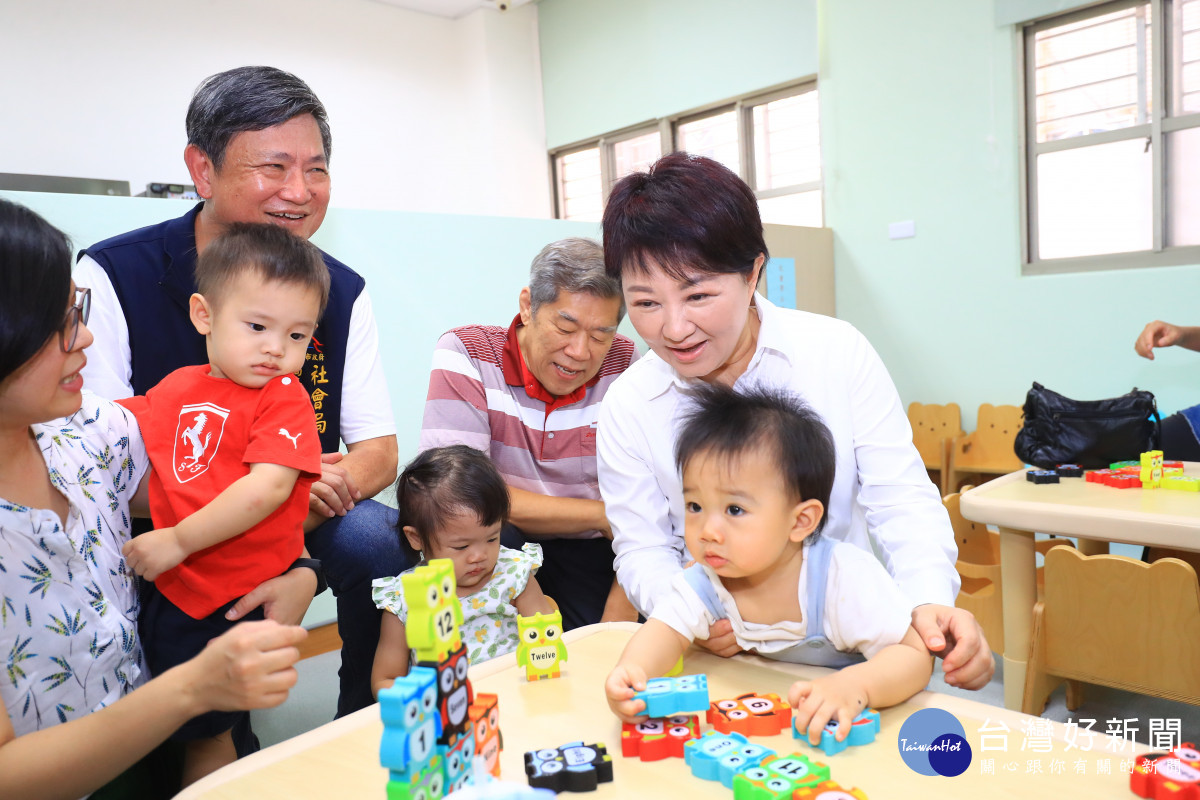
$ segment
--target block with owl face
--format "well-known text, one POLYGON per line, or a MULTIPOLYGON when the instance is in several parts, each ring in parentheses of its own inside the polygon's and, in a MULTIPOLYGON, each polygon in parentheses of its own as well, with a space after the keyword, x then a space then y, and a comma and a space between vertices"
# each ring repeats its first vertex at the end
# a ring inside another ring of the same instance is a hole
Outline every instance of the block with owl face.
POLYGON ((558 748, 533 751, 524 753, 525 770, 530 786, 549 789, 557 792, 570 791, 574 792, 593 791, 600 782, 610 782, 613 778, 612 760, 602 743, 584 745, 582 740, 562 745, 558 748))
POLYGON ((646 705, 644 712, 649 718, 666 717, 682 714, 704 712, 710 707, 706 674, 680 676, 672 678, 656 678, 648 680, 644 691, 635 693, 634 698, 644 701, 646 705))
POLYGON ((435 755, 421 768, 405 772, 391 771, 389 775, 390 779, 386 788, 386 800, 438 800, 446 794, 446 785, 444 772, 440 757, 435 755))
POLYGON ((418 770, 432 757, 442 730, 437 704, 436 671, 415 666, 407 675, 396 679, 392 686, 379 692, 379 705, 384 728, 380 746, 380 764, 386 768, 402 773, 418 770))
MULTIPOLYGON (((836 719, 831 720, 822 731, 819 747, 827 757, 841 752, 850 746, 860 746, 873 742, 880 728, 880 715, 877 711, 868 708, 856 715, 851 722, 850 731, 844 740, 838 741, 839 724, 836 719)), ((798 730, 793 726, 792 732, 793 738, 808 741, 807 734, 798 730)))
POLYGON ((518 632, 517 665, 525 667, 527 680, 532 681, 544 678, 557 678, 560 674, 561 664, 567 660, 567 650, 562 640, 562 620, 560 611, 556 610, 550 614, 537 613, 528 617, 518 617, 518 632))
POLYGON ((476 744, 473 730, 469 726, 467 732, 458 738, 453 745, 442 745, 438 746, 438 752, 442 759, 443 768, 446 780, 446 794, 457 791, 472 783, 474 778, 473 765, 473 760, 476 754, 476 744))
POLYGON ((443 661, 449 652, 458 648, 461 643, 460 627, 463 621, 462 609, 457 594, 453 562, 448 559, 434 559, 410 572, 400 576, 408 612, 405 629, 409 647, 416 651, 418 663, 443 661))
POLYGON ((734 800, 790 800, 796 790, 817 785, 830 779, 830 770, 825 764, 813 761, 804 755, 796 753, 786 756, 771 756, 766 758, 757 766, 739 772, 733 779, 734 800))
POLYGON ((502 749, 502 740, 498 724, 498 695, 489 693, 478 693, 475 697, 475 701, 470 707, 468 713, 474 732, 477 755, 484 758, 487 770, 495 777, 500 777, 499 755, 502 749))
POLYGON ((699 718, 695 715, 678 715, 668 718, 648 719, 638 723, 623 723, 622 728, 622 754, 627 757, 637 756, 643 761, 655 761, 670 757, 683 758, 685 745, 689 741, 699 738, 699 718))
POLYGON ((835 781, 826 781, 816 785, 796 790, 792 796, 792 800, 868 800, 867 795, 859 789, 848 789, 843 787, 835 781))
POLYGON ((1200 751, 1194 743, 1184 742, 1167 752, 1154 752, 1139 755, 1130 777, 1129 788, 1135 796, 1145 798, 1169 798, 1181 800, 1200 796, 1200 751))
POLYGON ((733 698, 712 702, 707 712, 707 722, 722 733, 740 733, 746 736, 775 736, 791 725, 792 708, 775 693, 746 693, 733 698))
POLYGON ((734 776, 743 770, 757 765, 765 758, 776 755, 774 751, 760 745, 750 743, 747 737, 737 733, 725 734, 715 731, 709 731, 699 738, 685 743, 685 764, 690 767, 694 776, 705 780, 719 781, 727 788, 732 788, 734 776))
POLYGON ((442 731, 437 743, 444 744, 453 744, 470 729, 469 707, 474 701, 474 692, 468 677, 469 665, 468 651, 465 644, 460 643, 456 648, 452 649, 441 662, 421 662, 420 666, 435 670, 437 682, 437 703, 441 719, 442 731))

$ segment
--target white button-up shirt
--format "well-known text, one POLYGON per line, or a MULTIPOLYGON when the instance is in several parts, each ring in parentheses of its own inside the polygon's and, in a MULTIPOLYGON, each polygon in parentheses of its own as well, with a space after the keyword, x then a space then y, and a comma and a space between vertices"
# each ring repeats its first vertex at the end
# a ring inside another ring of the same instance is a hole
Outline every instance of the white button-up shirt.
MULTIPOLYGON (((880 358, 862 334, 846 322, 824 316, 776 307, 760 296, 756 300, 761 324, 754 354, 734 388, 762 385, 793 391, 821 416, 833 435, 836 451, 836 476, 822 534, 873 551, 914 606, 931 603, 953 606, 960 582, 955 567, 957 549, 947 514, 912 442, 911 430, 894 386, 880 358)), ((634 363, 610 388, 601 409, 598 431, 598 471, 600 487, 614 539, 618 580, 636 606, 648 617, 658 595, 690 558, 685 550, 681 479, 675 467, 674 448, 681 417, 692 402, 684 395, 689 383, 653 352, 634 363)))
POLYGON ((137 628, 138 603, 133 574, 126 566, 120 549, 130 537, 128 505, 149 466, 140 434, 130 412, 85 392, 82 409, 73 417, 32 426, 52 484, 68 499, 69 516, 63 521, 51 510, 26 507, 0 498, 0 654, 4 670, 0 675, 0 694, 17 736, 84 716, 114 702, 146 680, 137 628))

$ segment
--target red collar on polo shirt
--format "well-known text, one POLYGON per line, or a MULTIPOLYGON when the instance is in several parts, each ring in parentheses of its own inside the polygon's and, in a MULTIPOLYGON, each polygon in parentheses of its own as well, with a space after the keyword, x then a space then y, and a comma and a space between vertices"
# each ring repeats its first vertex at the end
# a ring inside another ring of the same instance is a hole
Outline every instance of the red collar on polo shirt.
POLYGON ((522 386, 529 396, 546 404, 545 413, 549 414, 554 410, 578 402, 584 398, 587 388, 595 384, 599 378, 599 373, 586 383, 567 395, 559 396, 550 394, 528 368, 520 349, 517 337, 517 329, 522 326, 520 314, 516 314, 509 328, 502 356, 502 368, 506 383, 511 386, 522 386))

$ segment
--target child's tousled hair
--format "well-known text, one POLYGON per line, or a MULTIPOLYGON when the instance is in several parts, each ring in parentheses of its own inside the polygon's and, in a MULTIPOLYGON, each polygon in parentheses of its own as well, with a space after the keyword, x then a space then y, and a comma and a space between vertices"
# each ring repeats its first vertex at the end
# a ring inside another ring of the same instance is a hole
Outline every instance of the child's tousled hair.
POLYGON ((404 528, 409 525, 416 531, 424 551, 429 551, 431 537, 444 526, 447 516, 473 512, 482 526, 489 526, 507 521, 510 506, 508 491, 503 479, 487 455, 466 445, 452 445, 426 450, 410 462, 401 473, 396 484, 396 492, 399 509, 397 528, 402 549, 414 562, 422 556, 410 543, 404 533, 404 528))
MULTIPOLYGON (((684 417, 682 429, 676 443, 676 465, 681 474, 691 460, 700 455, 715 456, 733 465, 746 453, 757 452, 773 458, 792 501, 816 499, 827 509, 833 485, 836 466, 833 438, 820 416, 794 395, 784 390, 758 386, 740 393, 720 384, 703 384, 688 393, 697 403, 684 417)), ((826 516, 822 516, 814 534, 824 527, 826 516)))
POLYGON ((227 226, 220 235, 207 246, 198 258, 195 270, 197 290, 209 303, 218 304, 229 285, 239 275, 252 271, 264 280, 297 285, 316 291, 319 296, 318 318, 322 315, 328 299, 330 284, 329 271, 320 252, 314 245, 277 226, 266 223, 234 223, 227 226))

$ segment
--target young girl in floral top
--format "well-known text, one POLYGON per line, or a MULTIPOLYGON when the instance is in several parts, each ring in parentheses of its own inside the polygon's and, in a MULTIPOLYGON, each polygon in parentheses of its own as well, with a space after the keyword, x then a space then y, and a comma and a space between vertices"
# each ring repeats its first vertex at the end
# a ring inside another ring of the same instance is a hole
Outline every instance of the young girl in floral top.
MULTIPOLYGON (((463 613, 462 635, 472 665, 516 650, 518 643, 516 617, 551 612, 557 607, 541 590, 533 575, 542 563, 541 546, 529 542, 519 551, 500 546, 500 532, 509 512, 509 494, 500 474, 485 454, 462 444, 426 450, 410 463, 399 476, 396 489, 400 512, 397 525, 401 546, 413 562, 445 557, 453 562, 458 594, 463 613)), ((410 656, 405 630, 407 611, 400 576, 373 581, 373 595, 376 605, 384 611, 372 675, 373 692, 390 686, 395 678, 408 674, 410 656)))

